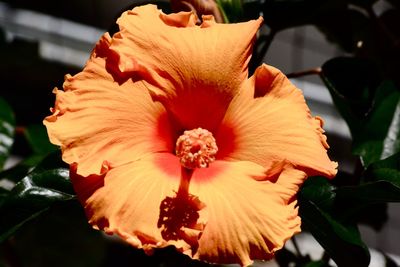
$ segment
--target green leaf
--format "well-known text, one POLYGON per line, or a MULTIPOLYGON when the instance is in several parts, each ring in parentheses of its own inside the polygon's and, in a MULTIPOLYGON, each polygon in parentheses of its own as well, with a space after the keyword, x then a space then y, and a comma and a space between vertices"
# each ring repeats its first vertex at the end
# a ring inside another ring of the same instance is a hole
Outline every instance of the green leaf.
POLYGON ((301 191, 301 196, 307 199, 311 200, 322 209, 326 211, 331 211, 333 207, 334 201, 336 196, 335 191, 336 187, 331 184, 325 177, 315 176, 317 177, 311 177, 305 181, 301 191))
MULTIPOLYGON (((20 266, 39 267, 91 267, 110 266, 103 261, 108 254, 106 241, 103 237, 100 231, 93 230, 88 223, 81 205, 76 201, 66 201, 52 206, 47 212, 19 230, 15 235, 11 244, 12 248, 20 262, 20 266)), ((114 262, 113 266, 121 266, 114 262)))
POLYGON ((75 194, 73 189, 72 184, 69 178, 69 172, 68 165, 62 161, 61 156, 61 151, 56 151, 46 156, 35 168, 27 177, 31 176, 37 185, 46 188, 52 189, 72 195, 75 194))
POLYGON ((3 168, 4 164, 10 153, 14 140, 15 124, 15 120, 13 112, 11 108, 8 104, 4 99, 0 98, 0 170, 3 168))
POLYGON ((30 146, 35 154, 46 154, 53 151, 57 150, 57 146, 54 145, 50 143, 45 126, 43 125, 31 125, 27 127, 26 126, 24 133, 25 136, 30 146))
POLYGON ((240 0, 216 0, 217 3, 222 13, 223 13, 224 19, 227 23, 240 22, 238 21, 242 20, 243 14, 243 8, 242 1, 240 0))
POLYGON ((343 266, 366 267, 369 265, 370 257, 368 249, 361 239, 357 227, 354 225, 341 223, 333 218, 333 217, 319 208, 311 201, 307 200, 303 200, 300 204, 300 213, 303 225, 309 230, 314 237, 328 253, 338 266, 343 266))
POLYGON ((366 171, 364 176, 367 182, 371 182, 383 180, 392 183, 397 186, 400 186, 400 152, 399 152, 383 160, 374 163, 369 166, 366 171))
POLYGON ((381 223, 386 220, 386 213, 382 209, 384 204, 388 202, 400 202, 400 153, 396 153, 396 154, 386 159, 371 164, 364 173, 363 179, 361 185, 347 186, 343 186, 335 189, 336 197, 336 208, 339 209, 338 214, 343 218, 354 218, 358 216, 362 216, 362 221, 372 223, 374 228, 381 228, 381 223), (373 217, 369 219, 374 208, 379 208, 379 210, 375 211, 373 217))
POLYGON ((381 180, 382 181, 371 182, 363 184, 356 186, 345 186, 337 189, 336 194, 338 199, 346 199, 346 202, 350 200, 353 206, 357 202, 361 205, 366 205, 385 202, 400 202, 400 187, 390 182, 381 180))
POLYGON ((5 198, 8 196, 9 192, 9 191, 1 187, 0 188, 0 206, 1 206, 5 198))
POLYGON ((18 182, 28 174, 30 170, 43 160, 45 156, 43 155, 33 155, 24 159, 14 166, 5 170, 0 172, 0 179, 7 179, 15 183, 17 183, 18 182))
POLYGON ((400 92, 395 86, 393 82, 385 81, 378 89, 375 96, 373 108, 361 125, 357 132, 353 136, 353 152, 361 157, 365 167, 374 162, 388 157, 400 151, 400 92))
POLYGON ((327 207, 331 206, 332 199, 335 194, 335 187, 331 186, 328 182, 322 182, 321 177, 311 177, 309 182, 305 183, 300 192, 299 197, 300 215, 302 219, 303 227, 309 231, 327 252, 334 261, 340 266, 344 266, 365 267, 369 265, 370 257, 369 252, 366 246, 362 241, 355 223, 339 221, 333 214, 323 210, 318 204, 327 207), (314 193, 312 191, 320 191, 314 193), (317 188, 319 184, 320 189, 317 188))
POLYGON ((59 159, 52 159, 58 154, 52 154, 40 164, 29 174, 19 182, 15 186, 4 200, 0 208, 0 212, 2 215, 0 219, 0 242, 4 241, 23 225, 28 222, 37 217, 47 210, 53 203, 75 199, 73 189, 69 179, 69 170, 65 168, 56 166, 59 159))
POLYGON ((353 139, 353 153, 360 156, 365 167, 374 162, 392 155, 400 150, 400 92, 391 81, 387 81, 381 82, 379 71, 375 65, 364 59, 352 58, 335 58, 325 63, 322 67, 322 78, 329 90, 333 100, 338 110, 349 126, 353 139))
POLYGON ((379 161, 372 164, 368 167, 364 175, 364 183, 356 186, 345 186, 335 189, 337 200, 346 203, 346 210, 342 212, 342 214, 347 213, 351 214, 356 212, 366 206, 373 204, 391 202, 400 202, 400 152, 384 160, 379 161))
POLYGON ((47 158, 46 162, 50 161, 54 161, 56 158, 58 162, 58 166, 62 166, 66 167, 66 165, 61 163, 59 152, 57 147, 50 143, 47 134, 45 127, 41 125, 30 125, 24 129, 24 134, 27 141, 33 152, 33 154, 25 158, 20 162, 14 166, 4 171, 0 172, 0 179, 7 179, 16 183, 26 176, 29 171, 39 163, 44 160, 49 153, 55 152, 56 153, 47 158))
POLYGON ((379 70, 376 65, 367 60, 363 59, 348 57, 338 57, 330 60, 323 64, 321 78, 326 85, 338 110, 349 126, 353 136, 357 131, 361 120, 365 118, 372 107, 375 92, 381 81, 379 70))

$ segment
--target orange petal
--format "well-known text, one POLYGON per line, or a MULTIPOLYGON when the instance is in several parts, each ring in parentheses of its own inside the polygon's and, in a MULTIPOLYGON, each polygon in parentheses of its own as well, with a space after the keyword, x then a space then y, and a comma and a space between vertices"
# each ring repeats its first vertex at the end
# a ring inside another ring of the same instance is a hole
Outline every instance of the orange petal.
POLYGON ((96 178, 92 175, 88 177, 83 177, 72 172, 71 178, 78 196, 84 206, 89 221, 95 228, 103 230, 109 234, 117 234, 132 245, 139 248, 150 249, 153 247, 161 247, 173 244, 181 249, 190 249, 189 245, 182 240, 169 242, 163 239, 160 228, 157 226, 160 214, 160 204, 167 197, 173 197, 179 185, 179 178, 180 166, 179 161, 174 155, 166 153, 158 153, 148 156, 138 161, 107 170, 96 178), (93 188, 92 193, 88 195, 88 188, 93 188), (168 170, 158 167, 163 164, 168 170))
POLYGON ((328 146, 322 128, 322 121, 319 117, 313 118, 303 96, 302 92, 298 89, 277 69, 266 65, 262 65, 244 87, 240 93, 232 102, 216 136, 217 141, 220 151, 219 157, 232 160, 243 160, 255 162, 267 168, 270 176, 281 172, 284 166, 288 164, 306 171, 308 175, 324 175, 331 178, 336 174, 337 163, 330 160, 327 154, 328 146))
POLYGON ((153 85, 148 87, 154 98, 162 101, 180 124, 182 128, 189 129, 200 127, 213 130, 221 120, 231 100, 247 77, 247 65, 251 55, 252 43, 262 19, 236 24, 217 24, 210 17, 206 17, 203 25, 198 26, 194 25, 195 18, 193 14, 183 12, 171 15, 165 15, 153 5, 139 6, 124 13, 118 21, 120 31, 114 35, 110 48, 114 53, 115 61, 120 73, 139 79, 144 79, 153 85))
POLYGON ((163 151, 173 151, 173 142, 172 133, 165 109, 160 103, 153 102, 143 82, 136 82, 129 80, 121 84, 116 82, 106 68, 106 57, 109 53, 108 46, 111 38, 106 34, 97 45, 83 71, 74 76, 67 75, 64 84, 64 91, 55 89, 56 101, 53 115, 49 116, 44 120, 51 142, 61 146, 63 153, 63 159, 68 163, 78 163, 78 173, 85 176, 100 173, 104 161, 108 161, 110 166, 115 166, 139 159, 149 153, 163 151))
MULTIPOLYGON (((105 162, 102 175, 83 177, 78 175, 71 168, 71 178, 78 196, 84 207, 90 223, 96 228, 103 230, 109 234, 117 234, 133 246, 150 251, 155 247, 173 245, 189 256, 210 262, 223 263, 241 263, 244 267, 251 263, 253 259, 271 259, 275 252, 283 246, 285 241, 300 230, 300 223, 293 188, 286 188, 286 176, 290 175, 293 180, 302 181, 306 177, 304 172, 289 168, 283 171, 276 182, 262 181, 261 177, 265 176, 265 168, 250 162, 231 162, 215 161, 209 168, 196 170, 192 178, 189 191, 196 199, 189 204, 197 203, 204 211, 199 212, 198 227, 181 227, 186 238, 180 238, 173 240, 165 238, 159 225, 161 210, 161 203, 168 198, 174 198, 179 185, 180 167, 179 159, 170 153, 157 153, 134 162, 114 168, 109 168, 105 162)), ((177 213, 171 213, 172 223, 175 216, 181 216, 177 213)))
MULTIPOLYGON (((268 181, 256 181, 265 175, 265 169, 259 165, 251 162, 230 162, 216 161, 207 169, 199 169, 195 171, 190 187, 190 192, 198 197, 201 201, 205 203, 208 216, 208 221, 199 242, 199 248, 195 257, 205 261, 223 263, 240 263, 244 266, 250 265, 253 259, 269 259, 273 257, 275 251, 281 248, 285 241, 300 231, 300 220, 294 198, 296 193, 290 188, 286 188, 280 182, 281 176, 275 183, 268 181)), ((305 176, 304 172, 296 170, 288 170, 294 180, 303 181, 305 176)), ((282 177, 286 175, 286 170, 281 175, 282 177)))

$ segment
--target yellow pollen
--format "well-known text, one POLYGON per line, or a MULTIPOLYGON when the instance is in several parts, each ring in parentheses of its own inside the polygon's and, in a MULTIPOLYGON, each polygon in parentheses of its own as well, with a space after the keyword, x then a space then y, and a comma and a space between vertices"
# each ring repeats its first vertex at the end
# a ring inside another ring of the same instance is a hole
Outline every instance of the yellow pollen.
POLYGON ((215 156, 218 150, 216 143, 216 141, 211 132, 207 130, 200 128, 184 131, 184 134, 180 136, 177 140, 176 145, 176 154, 180 159, 182 166, 188 169, 205 168, 209 166, 209 164, 215 160, 215 156))

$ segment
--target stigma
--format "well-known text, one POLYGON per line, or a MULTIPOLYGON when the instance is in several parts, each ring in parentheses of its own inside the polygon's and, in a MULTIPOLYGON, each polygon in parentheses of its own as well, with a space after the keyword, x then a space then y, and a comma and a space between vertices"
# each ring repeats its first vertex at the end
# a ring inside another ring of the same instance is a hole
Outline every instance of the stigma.
POLYGON ((188 169, 203 168, 207 168, 211 162, 215 161, 215 156, 218 150, 215 138, 213 137, 212 133, 205 129, 197 128, 198 129, 187 130, 177 139, 176 146, 176 155, 180 158, 180 162, 182 166, 188 169))

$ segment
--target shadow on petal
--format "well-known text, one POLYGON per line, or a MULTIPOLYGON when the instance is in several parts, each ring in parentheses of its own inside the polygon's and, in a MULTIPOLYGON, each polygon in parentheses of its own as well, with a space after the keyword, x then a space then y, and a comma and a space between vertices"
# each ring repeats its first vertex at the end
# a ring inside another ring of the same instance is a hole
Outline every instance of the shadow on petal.
POLYGON ((205 204, 200 201, 198 197, 190 194, 183 195, 178 193, 175 197, 167 197, 161 202, 160 209, 160 214, 157 227, 161 229, 161 234, 164 240, 168 241, 173 240, 178 240, 182 239, 192 247, 192 254, 196 253, 198 246, 198 241, 206 224, 199 222, 200 215, 199 211, 205 207, 205 204))

